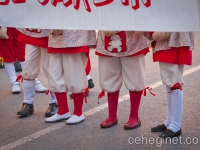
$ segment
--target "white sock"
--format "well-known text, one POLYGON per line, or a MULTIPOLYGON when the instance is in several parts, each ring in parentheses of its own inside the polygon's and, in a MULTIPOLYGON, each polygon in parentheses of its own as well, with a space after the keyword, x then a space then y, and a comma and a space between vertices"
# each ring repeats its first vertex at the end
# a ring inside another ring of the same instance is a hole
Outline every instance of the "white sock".
POLYGON ((171 93, 172 114, 172 118, 169 126, 168 129, 172 130, 174 133, 180 130, 181 126, 182 113, 183 101, 183 91, 179 89, 175 90, 172 90, 171 93))
POLYGON ((50 91, 50 97, 49 104, 56 103, 57 103, 57 99, 56 98, 55 93, 50 91))
POLYGON ((166 90, 167 102, 168 109, 167 114, 168 112, 167 118, 164 123, 164 124, 167 128, 170 124, 172 117, 172 108, 171 104, 172 106, 171 101, 171 93, 169 93, 170 91, 170 87, 166 86, 166 90))
POLYGON ((87 77, 87 80, 91 79, 90 75, 85 76, 87 77))
POLYGON ((14 65, 14 62, 10 63, 6 62, 4 62, 4 66, 9 79, 11 84, 14 84, 12 83, 16 82, 16 77, 17 79, 14 65))
POLYGON ((35 92, 35 84, 36 84, 35 80, 31 81, 25 80, 23 81, 24 93, 24 100, 23 101, 24 103, 33 104, 35 92))
POLYGON ((20 63, 23 71, 25 65, 25 61, 21 62, 20 63))

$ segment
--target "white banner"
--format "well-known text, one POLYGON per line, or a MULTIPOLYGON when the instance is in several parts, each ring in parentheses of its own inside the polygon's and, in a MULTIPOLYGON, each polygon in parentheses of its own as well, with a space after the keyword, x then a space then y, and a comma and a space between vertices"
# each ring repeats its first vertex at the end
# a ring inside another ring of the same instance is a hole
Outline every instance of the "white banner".
POLYGON ((0 0, 0 26, 19 27, 23 28, 56 29, 87 29, 106 30, 134 30, 157 31, 200 31, 199 10, 200 9, 199 2, 200 0, 114 0, 45 0, 0 0))

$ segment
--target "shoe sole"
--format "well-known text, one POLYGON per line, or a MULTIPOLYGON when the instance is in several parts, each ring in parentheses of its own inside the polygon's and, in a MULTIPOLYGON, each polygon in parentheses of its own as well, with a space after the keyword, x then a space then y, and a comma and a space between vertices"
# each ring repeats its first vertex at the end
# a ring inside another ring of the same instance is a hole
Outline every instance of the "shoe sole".
POLYGON ((125 131, 126 130, 129 130, 137 128, 140 126, 141 126, 141 120, 140 123, 137 123, 139 124, 133 127, 128 127, 124 126, 125 131))
POLYGON ((125 130, 130 130, 138 128, 140 125, 141 127, 141 124, 132 128, 130 127, 124 127, 125 130))
POLYGON ((70 118, 71 117, 67 118, 66 118, 55 121, 47 121, 45 120, 46 123, 50 123, 61 122, 70 118))
POLYGON ((45 117, 51 117, 55 114, 50 115, 45 114, 45 117))
POLYGON ((158 131, 153 130, 153 131, 151 129, 151 132, 155 132, 155 133, 158 132, 164 132, 165 130, 160 131, 162 130, 156 130, 158 131))
POLYGON ((84 120, 84 119, 80 121, 75 123, 65 123, 68 125, 73 125, 78 124, 85 121, 84 120))
POLYGON ((31 112, 27 114, 23 114, 17 113, 17 115, 24 116, 28 116, 33 114, 33 112, 31 112))
POLYGON ((12 94, 20 94, 21 91, 15 91, 17 92, 12 92, 12 94))
POLYGON ((104 129, 113 127, 114 125, 118 124, 118 121, 116 122, 111 126, 105 126, 101 125, 103 126, 100 125, 100 128, 104 128, 104 129))
POLYGON ((94 86, 93 86, 89 87, 87 88, 90 89, 94 88, 94 86))
POLYGON ((46 93, 47 89, 46 91, 37 91, 35 90, 36 93, 46 93))

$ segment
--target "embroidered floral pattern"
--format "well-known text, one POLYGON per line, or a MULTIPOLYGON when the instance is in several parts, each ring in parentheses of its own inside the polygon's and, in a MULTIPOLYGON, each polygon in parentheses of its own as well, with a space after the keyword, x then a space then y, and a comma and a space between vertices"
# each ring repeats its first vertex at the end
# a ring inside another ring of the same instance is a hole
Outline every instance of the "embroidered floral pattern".
POLYGON ((61 48, 72 47, 76 47, 90 45, 96 45, 96 40, 95 31, 89 30, 91 31, 81 30, 64 30, 63 34, 61 35, 50 34, 49 37, 49 45, 47 46, 54 48, 61 48))
POLYGON ((41 32, 37 33, 38 32, 32 32, 27 30, 23 28, 22 30, 22 28, 18 28, 19 31, 26 35, 31 37, 40 38, 49 36, 50 30, 46 29, 42 29, 41 32))
POLYGON ((190 48, 190 50, 194 50, 194 32, 172 32, 169 39, 161 41, 156 43, 155 51, 166 50, 171 49, 171 47, 178 47, 189 46, 190 48))
POLYGON ((129 56, 134 54, 148 47, 148 43, 146 38, 143 36, 138 34, 134 34, 134 31, 126 31, 126 38, 127 50, 126 52, 122 52, 114 53, 108 51, 104 49, 104 41, 105 37, 103 32, 101 31, 99 31, 98 36, 97 42, 97 46, 96 50, 97 52, 102 54, 105 55, 109 56, 120 57, 129 56))

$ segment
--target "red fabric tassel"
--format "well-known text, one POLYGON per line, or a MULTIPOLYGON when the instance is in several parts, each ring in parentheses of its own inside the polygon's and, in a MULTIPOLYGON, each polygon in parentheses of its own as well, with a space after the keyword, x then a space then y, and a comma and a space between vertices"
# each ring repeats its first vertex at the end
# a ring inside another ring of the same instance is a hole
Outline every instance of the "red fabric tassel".
POLYGON ((21 74, 16 78, 16 82, 23 82, 23 78, 21 74))
POLYGON ((85 103, 88 103, 87 97, 89 93, 89 89, 87 87, 84 94, 85 103))
POLYGON ((148 90, 149 91, 151 95, 155 96, 155 95, 152 91, 151 93, 152 88, 150 87, 146 87, 145 91, 144 89, 143 91, 143 95, 146 96, 147 94, 146 95, 146 90, 148 90))
MULTIPOLYGON (((174 90, 178 89, 182 90, 182 87, 180 83, 177 83, 175 84, 171 87, 170 88, 171 91, 174 90)), ((170 92, 169 91, 169 93, 170 93, 170 92)))
POLYGON ((99 99, 100 99, 105 96, 105 92, 103 90, 98 96, 98 105, 99 103, 99 99))
POLYGON ((46 91, 46 95, 48 95, 50 91, 50 89, 49 89, 46 91))

